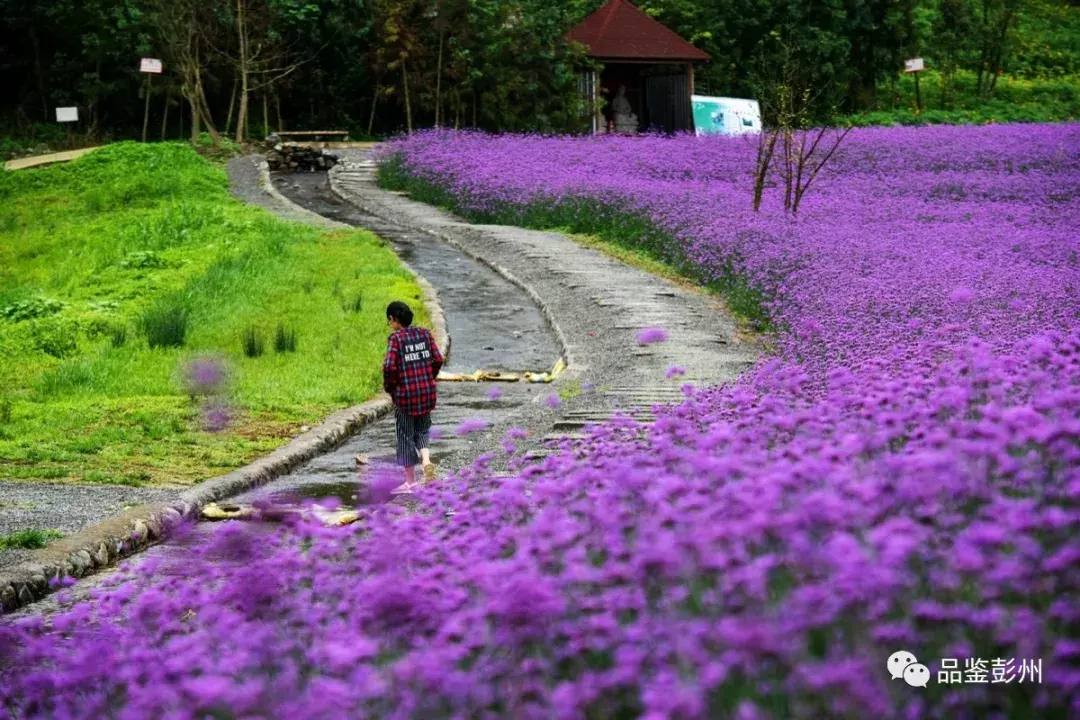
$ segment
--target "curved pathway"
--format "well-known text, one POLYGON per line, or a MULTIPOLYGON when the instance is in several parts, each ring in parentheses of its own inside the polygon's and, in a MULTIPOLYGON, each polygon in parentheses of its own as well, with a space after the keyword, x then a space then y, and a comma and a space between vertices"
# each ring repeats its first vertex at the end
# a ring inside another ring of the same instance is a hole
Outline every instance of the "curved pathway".
POLYGON ((717 299, 685 288, 580 245, 562 234, 504 226, 472 225, 448 213, 378 188, 376 166, 369 151, 342 151, 343 164, 330 170, 330 185, 336 195, 376 217, 437 238, 494 268, 527 289, 555 326, 570 366, 562 381, 596 386, 597 392, 585 393, 563 404, 559 417, 550 418, 549 439, 573 434, 588 423, 602 421, 618 410, 639 410, 645 417, 653 405, 680 401, 682 383, 715 384, 733 380, 757 358, 758 347, 740 339, 736 324, 717 299), (662 327, 669 333, 669 341, 646 346, 636 345, 636 334, 645 327, 662 327), (675 380, 665 380, 665 372, 674 365, 686 372, 675 380))

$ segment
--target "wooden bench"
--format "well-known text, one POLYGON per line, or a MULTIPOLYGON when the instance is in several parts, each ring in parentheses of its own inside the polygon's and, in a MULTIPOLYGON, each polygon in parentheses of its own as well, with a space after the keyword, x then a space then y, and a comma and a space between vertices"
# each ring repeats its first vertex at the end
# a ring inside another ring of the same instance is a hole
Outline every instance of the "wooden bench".
POLYGON ((341 130, 335 131, 285 131, 272 133, 272 135, 284 140, 287 138, 310 138, 317 141, 321 138, 327 136, 345 140, 348 138, 348 131, 341 130))

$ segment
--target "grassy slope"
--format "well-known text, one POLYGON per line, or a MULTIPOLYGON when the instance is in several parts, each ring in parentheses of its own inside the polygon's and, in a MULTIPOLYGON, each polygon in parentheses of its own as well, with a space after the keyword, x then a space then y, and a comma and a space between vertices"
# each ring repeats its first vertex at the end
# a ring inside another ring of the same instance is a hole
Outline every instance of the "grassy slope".
POLYGON ((313 424, 334 408, 362 401, 380 389, 379 365, 387 331, 382 311, 391 299, 418 300, 419 289, 391 251, 369 232, 324 232, 278 219, 229 197, 225 175, 182 144, 143 146, 127 143, 108 147, 67 165, 0 175, 0 313, 38 316, 19 320, 0 317, 0 478, 47 478, 110 483, 189 484, 233 468, 283 443, 303 424, 313 424), (228 399, 235 422, 223 433, 204 433, 200 408, 183 391, 182 368, 192 357, 210 352, 224 358, 228 368, 228 399), (150 349, 139 318, 154 305, 186 308, 190 326, 183 348, 150 349), (244 356, 240 335, 252 326, 266 338, 266 353, 256 359, 244 356), (296 352, 275 353, 272 334, 279 323, 297 331, 296 352), (64 303, 60 311, 50 311, 43 299, 64 303), (359 313, 348 307, 363 298, 359 313))

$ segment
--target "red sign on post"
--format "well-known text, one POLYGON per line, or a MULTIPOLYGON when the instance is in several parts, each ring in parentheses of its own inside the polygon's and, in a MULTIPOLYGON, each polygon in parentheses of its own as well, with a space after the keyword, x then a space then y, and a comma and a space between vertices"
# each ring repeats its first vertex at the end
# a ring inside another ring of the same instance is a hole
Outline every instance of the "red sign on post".
POLYGON ((163 71, 161 59, 147 58, 142 58, 140 65, 140 72, 147 73, 161 74, 163 71))
POLYGON ((917 72, 924 70, 924 62, 922 58, 914 58, 912 59, 905 60, 905 66, 904 70, 906 73, 917 72))

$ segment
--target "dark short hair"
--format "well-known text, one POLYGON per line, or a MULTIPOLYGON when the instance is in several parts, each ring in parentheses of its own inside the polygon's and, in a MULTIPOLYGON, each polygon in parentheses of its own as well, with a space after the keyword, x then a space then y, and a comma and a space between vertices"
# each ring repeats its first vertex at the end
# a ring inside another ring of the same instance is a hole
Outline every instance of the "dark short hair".
POLYGON ((399 301, 394 301, 387 306, 386 313, 387 319, 394 319, 404 327, 410 327, 413 321, 413 313, 409 306, 403 302, 399 301))

